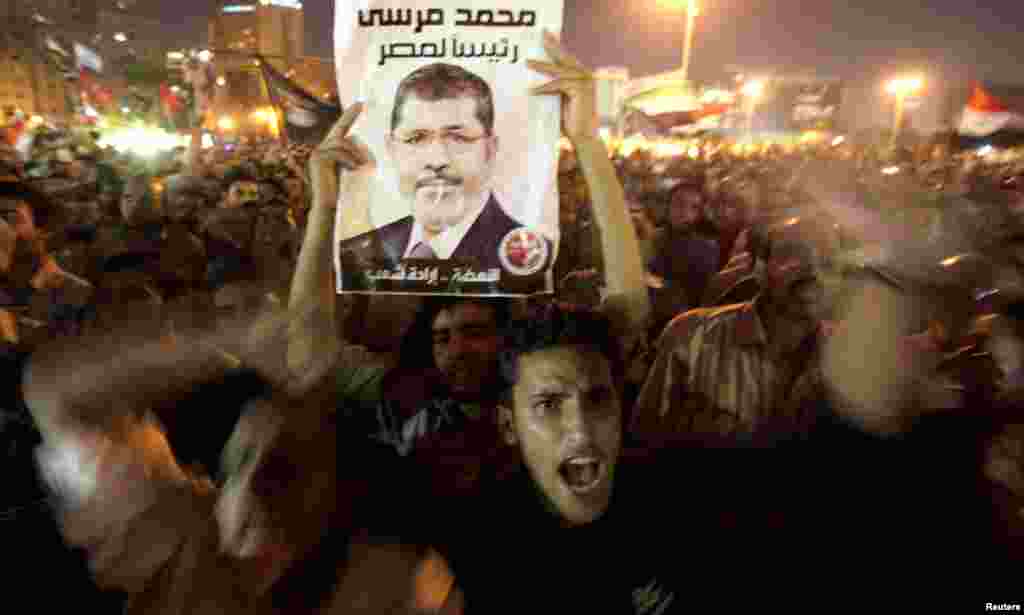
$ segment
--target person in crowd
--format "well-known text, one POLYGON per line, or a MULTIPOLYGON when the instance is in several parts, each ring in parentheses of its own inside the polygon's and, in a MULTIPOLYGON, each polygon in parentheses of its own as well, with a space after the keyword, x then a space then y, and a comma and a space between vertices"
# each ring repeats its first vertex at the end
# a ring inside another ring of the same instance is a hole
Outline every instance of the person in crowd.
POLYGON ((797 218, 771 228, 758 243, 757 259, 763 290, 753 301, 716 309, 696 309, 680 315, 670 323, 658 342, 655 360, 639 397, 631 428, 632 436, 658 446, 675 440, 728 445, 795 433, 805 417, 798 416, 798 396, 803 380, 815 378, 822 319, 828 299, 824 282, 835 248, 830 228, 823 228, 812 218, 797 218))
POLYGON ((714 222, 716 227, 719 247, 719 262, 723 266, 728 263, 734 255, 743 251, 742 244, 740 240, 744 231, 748 229, 753 218, 756 206, 755 202, 757 189, 753 182, 745 178, 732 178, 719 189, 719 197, 716 205, 714 222))
POLYGON ((14 248, 5 277, 4 290, 8 296, 7 305, 18 308, 33 324, 36 332, 33 343, 43 341, 52 336, 73 335, 80 331, 92 301, 93 287, 89 282, 65 271, 47 250, 48 224, 56 207, 44 195, 20 182, 0 182, 0 211, 14 232, 15 240, 14 248))
POLYGON ((60 497, 60 528, 68 544, 87 549, 90 571, 100 586, 127 595, 126 613, 285 613, 332 612, 444 613, 450 583, 428 546, 397 538, 390 520, 409 506, 405 490, 393 499, 370 487, 377 474, 363 472, 369 462, 386 475, 391 452, 383 456, 369 439, 353 437, 315 395, 299 402, 252 370, 236 368, 214 349, 219 343, 182 336, 173 347, 155 341, 132 346, 109 336, 88 346, 56 347, 33 357, 25 375, 25 399, 44 437, 39 466, 50 488, 60 497), (70 360, 83 378, 72 383, 62 381, 70 360), (218 484, 207 468, 221 458, 218 484))
POLYGON ((682 182, 671 191, 666 228, 659 238, 656 254, 650 264, 651 272, 662 282, 654 294, 654 326, 656 330, 678 314, 700 306, 702 297, 710 279, 720 268, 719 249, 713 240, 707 237, 709 233, 702 214, 705 203, 703 188, 697 184, 682 182))
MULTIPOLYGON (((559 176, 559 226, 560 240, 553 270, 555 284, 561 284, 570 273, 581 271, 601 271, 599 240, 596 230, 591 220, 584 218, 588 200, 585 180, 574 167, 559 176)), ((568 153, 564 153, 559 165, 566 165, 568 159, 575 165, 575 154, 570 159, 568 153)))

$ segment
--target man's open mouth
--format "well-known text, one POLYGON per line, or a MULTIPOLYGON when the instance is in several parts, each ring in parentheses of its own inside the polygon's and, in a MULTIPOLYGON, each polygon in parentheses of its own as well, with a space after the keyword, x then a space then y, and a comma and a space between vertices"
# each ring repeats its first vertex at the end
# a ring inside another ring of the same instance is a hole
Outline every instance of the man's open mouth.
POLYGON ((570 490, 577 494, 586 494, 596 489, 601 485, 606 474, 606 464, 596 457, 584 456, 575 456, 567 459, 560 464, 558 470, 560 475, 570 490))
POLYGON ((433 188, 451 188, 460 186, 462 182, 459 180, 452 178, 434 178, 436 179, 422 180, 416 183, 417 189, 430 187, 433 188))

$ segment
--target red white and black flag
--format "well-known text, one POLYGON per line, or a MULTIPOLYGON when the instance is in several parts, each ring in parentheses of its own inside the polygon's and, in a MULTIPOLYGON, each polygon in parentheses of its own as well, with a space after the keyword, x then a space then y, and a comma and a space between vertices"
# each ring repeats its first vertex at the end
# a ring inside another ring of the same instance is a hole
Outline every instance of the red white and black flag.
POLYGON ((960 118, 958 133, 966 137, 989 137, 1000 132, 1024 132, 1024 95, 1019 92, 1012 94, 995 94, 985 85, 979 83, 974 85, 972 94, 960 118))
POLYGON ((342 111, 340 107, 319 99, 279 72, 264 59, 258 56, 266 86, 273 105, 281 110, 284 122, 282 127, 283 133, 289 142, 295 144, 318 145, 336 121, 340 118, 342 111))

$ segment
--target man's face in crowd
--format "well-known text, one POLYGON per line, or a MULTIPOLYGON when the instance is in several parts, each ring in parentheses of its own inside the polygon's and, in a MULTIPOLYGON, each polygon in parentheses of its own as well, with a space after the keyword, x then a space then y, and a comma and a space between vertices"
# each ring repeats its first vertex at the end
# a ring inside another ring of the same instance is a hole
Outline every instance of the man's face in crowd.
POLYGON ((559 174, 564 174, 569 173, 575 170, 577 166, 577 162, 575 152, 571 150, 562 150, 559 160, 559 174))
POLYGON ((289 178, 285 180, 285 186, 290 200, 301 200, 303 193, 303 181, 299 178, 289 178))
POLYGON ((830 266, 835 247, 829 230, 814 222, 798 218, 794 218, 770 231, 771 251, 765 265, 765 289, 777 310, 793 319, 817 321, 821 319, 828 304, 829 293, 826 284, 829 280, 830 266))
POLYGON ((127 221, 132 221, 143 215, 143 210, 145 206, 145 197, 149 187, 145 178, 140 177, 136 177, 128 180, 125 185, 120 204, 122 217, 127 221))
POLYGON ((253 202, 258 200, 260 195, 259 186, 256 182, 248 181, 239 181, 231 184, 227 196, 224 203, 225 207, 231 209, 240 207, 248 203, 253 202))
POLYGON ((518 381, 512 391, 512 408, 501 408, 502 429, 507 443, 518 446, 535 483, 567 522, 573 525, 585 524, 600 518, 610 503, 615 468, 621 445, 621 407, 614 388, 609 364, 602 355, 591 349, 573 346, 562 346, 539 351, 520 356, 518 366, 518 381))
POLYGON ((692 226, 698 222, 703 204, 703 198, 701 194, 694 190, 679 190, 673 196, 669 209, 669 223, 672 228, 679 229, 692 226))
POLYGON ((498 143, 496 137, 488 134, 477 116, 478 100, 470 95, 432 101, 411 94, 405 99, 400 115, 400 121, 388 140, 388 150, 398 172, 400 194, 411 200, 413 216, 431 234, 438 234, 460 222, 479 202, 490 183, 498 143))
POLYGON ((637 234, 638 239, 643 240, 650 238, 650 231, 653 227, 648 215, 647 210, 640 204, 630 203, 630 216, 637 234))
POLYGON ((434 365, 442 372, 453 392, 467 394, 480 394, 486 386, 492 385, 497 366, 497 357, 502 345, 502 338, 498 330, 494 308, 471 302, 463 302, 443 310, 435 317, 432 327, 434 365))
POLYGON ((564 189, 559 191, 559 221, 561 226, 565 227, 569 227, 575 224, 578 219, 578 204, 575 191, 568 189, 564 189))
POLYGON ((191 218, 199 208, 202 201, 200 196, 190 191, 183 189, 177 189, 168 193, 167 198, 167 214, 170 219, 177 221, 182 221, 191 218))
POLYGON ((18 240, 25 241, 34 240, 37 236, 37 230, 31 208, 28 204, 21 201, 0 200, 0 214, 6 223, 12 227, 18 240))
POLYGON ((745 203, 735 194, 729 191, 725 191, 721 198, 718 212, 719 224, 722 228, 729 229, 735 229, 740 228, 746 223, 747 213, 745 203))

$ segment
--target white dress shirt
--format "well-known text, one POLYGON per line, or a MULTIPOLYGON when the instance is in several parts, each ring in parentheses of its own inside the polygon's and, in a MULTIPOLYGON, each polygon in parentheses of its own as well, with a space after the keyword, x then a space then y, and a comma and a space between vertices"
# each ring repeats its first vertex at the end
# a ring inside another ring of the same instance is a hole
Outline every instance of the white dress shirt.
MULTIPOLYGON (((454 226, 448 228, 427 242, 436 255, 438 259, 445 260, 450 259, 470 228, 479 217, 491 198, 491 193, 487 192, 482 195, 482 199, 479 205, 454 226)), ((403 258, 408 258, 415 247, 425 240, 425 231, 420 221, 415 221, 406 250, 404 251, 403 258)))

